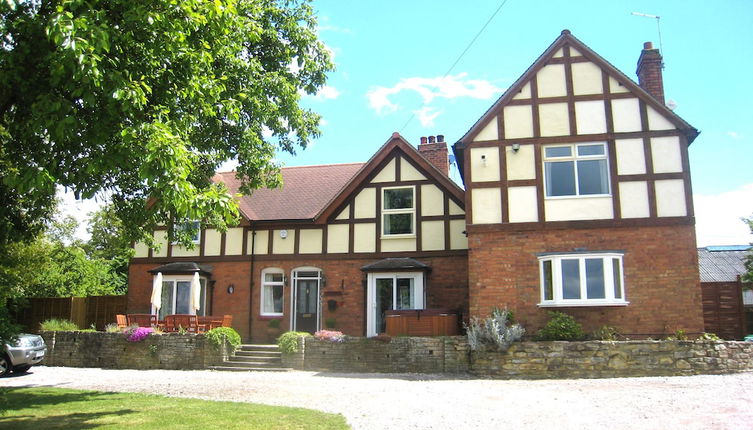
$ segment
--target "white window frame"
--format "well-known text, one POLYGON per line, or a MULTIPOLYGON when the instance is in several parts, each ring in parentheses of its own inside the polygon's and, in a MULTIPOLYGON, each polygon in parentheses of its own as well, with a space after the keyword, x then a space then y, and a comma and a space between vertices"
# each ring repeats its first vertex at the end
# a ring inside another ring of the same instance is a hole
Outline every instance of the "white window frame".
POLYGON ((397 283, 397 278, 412 278, 414 283, 415 293, 414 309, 424 309, 426 301, 425 298, 426 291, 425 284, 424 272, 374 272, 367 275, 367 337, 372 337, 378 335, 376 325, 376 314, 377 310, 376 293, 376 281, 379 279, 392 279, 393 283, 393 310, 396 304, 397 296, 395 291, 397 283))
POLYGON ((581 253, 544 254, 538 256, 540 277, 540 296, 541 302, 537 305, 541 307, 625 306, 630 303, 626 300, 625 289, 623 259, 624 254, 620 252, 583 252, 581 253), (585 268, 586 259, 601 259, 603 265, 605 298, 589 298, 587 296, 587 278, 585 268), (578 260, 579 264, 580 286, 580 299, 563 299, 562 260, 578 260), (546 298, 545 262, 551 262, 552 274, 552 285, 553 295, 551 300, 546 298), (613 260, 619 260, 619 285, 620 297, 616 297, 614 281, 613 260))
POLYGON ((264 268, 261 273, 260 291, 259 295, 260 299, 260 306, 259 308, 261 316, 283 316, 284 310, 285 283, 286 279, 284 270, 279 268, 264 268), (277 286, 282 286, 282 304, 280 312, 265 312, 264 307, 266 290, 268 286, 272 287, 277 286), (267 274, 278 274, 282 275, 282 281, 277 281, 267 282, 265 278, 267 274))
MULTIPOLYGON (((171 311, 164 314, 166 315, 175 314, 177 301, 177 286, 178 282, 192 282, 193 278, 193 275, 163 275, 162 283, 163 282, 162 290, 165 288, 164 284, 168 282, 172 283, 172 303, 167 304, 163 302, 160 311, 169 307, 171 311)), ((204 292, 203 299, 199 309, 201 311, 197 314, 193 309, 189 309, 190 314, 207 315, 206 302, 207 304, 208 280, 206 277, 200 277, 200 285, 204 292)), ((157 309, 152 305, 151 314, 158 314, 157 309)))
POLYGON ((558 199, 581 198, 602 197, 611 196, 611 180, 609 166, 608 145, 604 142, 582 142, 570 144, 558 144, 546 145, 542 147, 542 159, 544 179, 544 193, 546 199, 558 199), (580 184, 578 178, 578 161, 585 161, 587 160, 605 160, 607 192, 600 194, 580 194, 580 184), (573 161, 573 170, 575 185, 575 194, 570 195, 550 196, 546 185, 547 181, 547 171, 546 164, 553 162, 566 162, 573 161), (604 153, 597 155, 578 155, 578 147, 583 146, 593 146, 600 145, 604 148, 604 153), (569 147, 571 150, 571 156, 547 157, 547 149, 556 148, 558 147, 569 147))
MULTIPOLYGON (((195 235, 190 242, 197 245, 200 243, 201 233, 201 226, 199 221, 193 220, 189 220, 191 221, 187 221, 176 223, 174 229, 179 230, 184 229, 184 226, 188 224, 192 224, 196 226, 196 231, 195 235)), ((172 242, 173 245, 178 244, 177 240, 172 242)))
POLYGON ((400 238, 415 237, 416 231, 416 197, 415 186, 394 186, 392 187, 385 187, 381 189, 381 220, 381 237, 386 238, 400 238), (395 190, 398 189, 411 189, 412 195, 412 208, 389 209, 385 209, 385 193, 389 190, 395 190), (384 221, 386 215, 392 215, 395 214, 411 214, 411 233, 391 234, 385 231, 386 224, 384 221))

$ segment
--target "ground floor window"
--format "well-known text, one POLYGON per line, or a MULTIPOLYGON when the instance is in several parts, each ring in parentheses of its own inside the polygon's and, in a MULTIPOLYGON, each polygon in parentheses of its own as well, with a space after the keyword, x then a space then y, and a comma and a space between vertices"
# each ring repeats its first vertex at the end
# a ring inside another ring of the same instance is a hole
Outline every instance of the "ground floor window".
MULTIPOLYGON (((175 276, 163 275, 161 298, 161 305, 158 315, 158 319, 163 320, 166 315, 179 314, 193 314, 191 307, 191 285, 193 277, 189 275, 175 276)), ((195 315, 202 316, 206 314, 206 278, 200 278, 200 306, 195 315)))
POLYGON ((603 253, 584 253, 542 254, 538 256, 540 269, 541 299, 540 306, 587 306, 610 305, 624 305, 628 304, 625 297, 623 275, 623 254, 619 252, 605 252, 603 253))
POLYGON ((283 314, 284 292, 284 273, 282 269, 272 268, 262 270, 261 303, 261 315, 270 316, 280 316, 283 314))

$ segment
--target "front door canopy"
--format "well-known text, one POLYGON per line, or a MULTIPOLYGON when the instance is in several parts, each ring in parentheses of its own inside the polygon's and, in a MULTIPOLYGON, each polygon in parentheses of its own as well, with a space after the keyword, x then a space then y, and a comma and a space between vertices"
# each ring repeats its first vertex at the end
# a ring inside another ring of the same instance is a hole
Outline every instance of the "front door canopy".
POLYGON ((365 272, 383 272, 406 271, 416 272, 415 271, 427 272, 431 271, 431 266, 413 259, 411 258, 387 258, 364 266, 360 269, 365 272))
POLYGON ((161 273, 164 275, 191 275, 198 272, 202 276, 211 277, 212 273, 212 267, 207 265, 200 265, 194 262, 174 262, 162 265, 148 271, 150 273, 154 274, 161 273))

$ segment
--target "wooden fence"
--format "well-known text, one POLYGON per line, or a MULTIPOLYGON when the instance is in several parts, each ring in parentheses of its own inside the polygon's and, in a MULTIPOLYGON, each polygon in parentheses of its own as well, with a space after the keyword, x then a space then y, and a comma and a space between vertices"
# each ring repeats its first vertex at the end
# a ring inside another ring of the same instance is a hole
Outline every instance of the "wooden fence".
POLYGON ((745 334, 745 326, 742 290, 743 283, 739 280, 735 282, 701 282, 705 332, 713 333, 724 339, 733 340, 741 340, 745 334))
POLYGON ((38 332, 42 321, 54 318, 70 320, 80 328, 89 328, 93 325, 98 330, 104 330, 105 325, 115 322, 115 314, 126 314, 126 295, 120 296, 101 296, 58 298, 27 298, 27 305, 16 312, 16 322, 22 325, 25 331, 38 332))

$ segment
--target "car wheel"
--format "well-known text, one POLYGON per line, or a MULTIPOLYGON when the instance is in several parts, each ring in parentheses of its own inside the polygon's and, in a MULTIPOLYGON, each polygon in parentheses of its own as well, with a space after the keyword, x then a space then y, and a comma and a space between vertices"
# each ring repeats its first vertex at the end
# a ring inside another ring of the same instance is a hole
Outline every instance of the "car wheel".
POLYGON ((4 354, 0 354, 0 377, 6 376, 10 371, 11 369, 11 365, 10 361, 6 355, 4 354))
POLYGON ((15 367, 14 366, 13 371, 15 373, 26 373, 31 367, 31 365, 20 365, 15 367))

